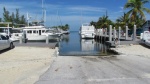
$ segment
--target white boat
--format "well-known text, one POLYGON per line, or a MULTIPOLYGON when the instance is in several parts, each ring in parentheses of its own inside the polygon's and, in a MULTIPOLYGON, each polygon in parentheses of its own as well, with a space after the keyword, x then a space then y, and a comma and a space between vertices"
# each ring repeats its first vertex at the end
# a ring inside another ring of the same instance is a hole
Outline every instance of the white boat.
POLYGON ((27 38, 27 40, 46 40, 47 35, 46 37, 46 35, 42 35, 43 32, 44 34, 45 30, 44 26, 28 26, 26 27, 21 27, 21 28, 23 32, 24 38, 27 38))
POLYGON ((53 30, 45 28, 44 26, 30 26, 26 27, 22 27, 24 34, 26 34, 26 38, 29 40, 46 40, 48 38, 50 40, 58 40, 59 38, 59 34, 55 33, 53 30))
POLYGON ((63 34, 69 34, 69 30, 62 30, 61 28, 57 28, 60 33, 63 34))
POLYGON ((60 34, 50 29, 47 29, 44 34, 43 32, 42 35, 45 35, 49 37, 49 40, 59 40, 60 36, 60 34))
POLYGON ((81 35, 81 38, 85 39, 92 38, 92 40, 95 36, 95 27, 92 25, 87 24, 89 23, 85 23, 81 25, 83 26, 80 27, 80 31, 79 31, 81 35))

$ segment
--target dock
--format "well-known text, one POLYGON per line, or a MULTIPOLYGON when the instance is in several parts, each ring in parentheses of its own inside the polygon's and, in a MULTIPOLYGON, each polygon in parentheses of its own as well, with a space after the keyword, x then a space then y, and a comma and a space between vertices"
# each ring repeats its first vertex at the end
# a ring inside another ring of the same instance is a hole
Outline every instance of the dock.
POLYGON ((107 31, 107 28, 103 28, 99 29, 96 30, 95 39, 96 40, 102 42, 106 42, 107 45, 111 47, 117 47, 115 46, 120 45, 135 44, 139 44, 140 43, 140 39, 137 39, 136 32, 136 25, 134 25, 134 31, 132 36, 130 38, 128 35, 128 26, 126 26, 126 32, 122 34, 121 29, 121 28, 120 26, 118 32, 115 28, 114 26, 113 30, 111 25, 110 24, 109 31, 107 31))

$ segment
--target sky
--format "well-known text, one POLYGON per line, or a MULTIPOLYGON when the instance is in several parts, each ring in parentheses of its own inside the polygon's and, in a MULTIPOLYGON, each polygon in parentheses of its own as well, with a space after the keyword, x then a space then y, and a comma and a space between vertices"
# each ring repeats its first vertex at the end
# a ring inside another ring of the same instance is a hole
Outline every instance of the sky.
MULTIPOLYGON (((112 21, 116 21, 116 19, 123 15, 123 13, 127 11, 123 9, 124 4, 128 1, 126 0, 43 0, 43 6, 46 10, 46 19, 45 26, 51 27, 52 26, 62 25, 69 24, 70 28, 70 31, 78 31, 82 23, 89 23, 92 21, 98 21, 99 17, 100 17, 106 14, 106 10, 107 12, 107 14, 112 21)), ((27 13, 28 13, 31 18, 30 17, 30 21, 37 20, 41 20, 42 16, 42 0, 0 0, 0 17, 3 17, 3 7, 5 7, 10 13, 14 12, 15 13, 17 8, 19 11, 20 15, 25 15, 26 17, 27 13)), ((150 19, 150 14, 146 14, 148 13, 145 14, 147 19, 150 19)), ((146 4, 145 6, 148 8, 150 8, 150 3, 146 4)))

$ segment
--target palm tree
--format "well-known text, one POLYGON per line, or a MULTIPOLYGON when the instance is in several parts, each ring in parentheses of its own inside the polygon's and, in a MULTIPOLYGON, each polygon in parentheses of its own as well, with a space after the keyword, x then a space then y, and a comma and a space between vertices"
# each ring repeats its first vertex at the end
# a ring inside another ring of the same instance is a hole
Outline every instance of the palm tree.
POLYGON ((127 13, 127 17, 128 15, 131 19, 129 20, 132 22, 136 22, 137 18, 136 19, 137 16, 141 17, 142 20, 146 20, 146 18, 144 12, 144 11, 148 13, 150 13, 150 9, 144 7, 144 3, 145 4, 149 2, 149 0, 128 0, 128 2, 124 5, 124 9, 130 9, 127 13))
POLYGON ((114 23, 112 21, 108 19, 108 16, 103 15, 105 16, 100 17, 96 25, 98 26, 96 27, 103 28, 108 28, 109 26, 110 25, 114 23))
POLYGON ((119 23, 128 24, 129 22, 129 16, 128 18, 126 13, 124 13, 124 15, 120 17, 115 21, 119 23))

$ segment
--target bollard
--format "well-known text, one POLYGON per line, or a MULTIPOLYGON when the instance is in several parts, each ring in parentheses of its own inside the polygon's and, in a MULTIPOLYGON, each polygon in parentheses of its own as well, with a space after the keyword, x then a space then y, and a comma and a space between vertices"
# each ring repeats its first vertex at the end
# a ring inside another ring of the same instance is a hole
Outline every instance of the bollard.
POLYGON ((112 41, 112 25, 110 25, 109 30, 109 41, 112 41))
POLYGON ((125 38, 127 41, 128 37, 128 26, 126 26, 126 34, 125 38))
POLYGON ((136 25, 134 25, 133 37, 133 41, 136 41, 136 25))
POLYGON ((22 36, 20 36, 19 39, 19 43, 22 44, 22 36))
POLYGON ((49 34, 46 38, 46 44, 49 44, 49 34))

